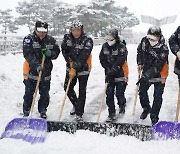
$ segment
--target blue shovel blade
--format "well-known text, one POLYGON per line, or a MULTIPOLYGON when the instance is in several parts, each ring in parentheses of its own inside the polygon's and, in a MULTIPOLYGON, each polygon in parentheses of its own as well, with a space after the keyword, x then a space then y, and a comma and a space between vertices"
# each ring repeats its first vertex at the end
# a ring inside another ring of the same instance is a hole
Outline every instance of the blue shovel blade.
POLYGON ((155 125, 154 126, 152 129, 152 139, 154 139, 159 140, 159 139, 163 140, 174 139, 175 137, 174 128, 176 124, 175 122, 162 121, 160 122, 159 122, 155 125))
POLYGON ((180 140, 180 123, 177 123, 174 129, 175 138, 179 140, 180 140))
POLYGON ((6 127, 4 132, 3 133, 1 137, 1 139, 4 138, 8 138, 21 139, 28 142, 31 142, 32 144, 37 143, 41 143, 45 141, 46 134, 47 130, 47 122, 43 119, 28 118, 30 117, 26 118, 16 118, 9 122, 6 127))

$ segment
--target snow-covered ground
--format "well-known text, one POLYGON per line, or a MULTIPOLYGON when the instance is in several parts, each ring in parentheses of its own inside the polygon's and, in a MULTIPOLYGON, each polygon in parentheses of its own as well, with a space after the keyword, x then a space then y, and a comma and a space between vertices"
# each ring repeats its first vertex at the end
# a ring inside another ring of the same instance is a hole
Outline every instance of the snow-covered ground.
MULTIPOLYGON (((87 153, 96 154, 123 153, 130 154, 134 153, 143 154, 161 154, 159 153, 168 154, 179 154, 180 148, 180 142, 176 140, 168 141, 147 141, 143 142, 133 137, 130 137, 123 135, 115 137, 111 137, 88 131, 80 131, 72 135, 62 131, 47 133, 46 141, 44 143, 32 145, 30 143, 19 140, 11 139, 4 139, 0 140, 0 154, 32 154, 30 153, 39 154, 80 154, 89 154, 87 153)), ((0 135, 3 131, 8 122, 17 117, 21 117, 24 91, 22 68, 24 59, 22 54, 13 55, 9 54, 5 56, 0 56, 0 64, 1 62, 0 71, 0 135)), ((99 53, 102 46, 95 46, 93 49, 93 64, 92 71, 89 78, 87 90, 87 99, 85 108, 84 119, 86 121, 96 121, 99 107, 103 94, 105 84, 104 81, 104 71, 99 62, 99 53)), ((59 116, 60 107, 64 97, 63 83, 65 76, 65 62, 61 53, 57 60, 54 61, 54 68, 52 74, 51 89, 50 93, 51 99, 47 114, 48 114, 48 120, 53 120, 57 121, 59 116)), ((163 97, 164 99, 160 114, 160 120, 174 121, 178 94, 178 90, 177 77, 173 73, 174 57, 171 52, 169 56, 170 68, 169 75, 163 97)), ((129 80, 126 92, 127 103, 126 112, 124 116, 117 121, 120 122, 132 123, 133 119, 132 114, 137 77, 136 60, 136 51, 137 45, 129 45, 127 46, 129 53, 128 57, 129 71, 129 80)), ((151 124, 149 117, 143 121, 138 118, 142 111, 138 99, 137 103, 135 117, 135 122, 137 123, 149 125, 151 124)), ((72 107, 71 103, 67 99, 63 112, 61 120, 63 121, 68 119, 72 119, 69 114, 72 107)), ((106 119, 108 114, 105 102, 103 108, 100 119, 101 123, 106 119)), ((33 117, 39 117, 37 110, 37 105, 35 105, 33 117)), ((152 86, 149 91, 151 103, 152 102, 153 86, 152 86)), ((77 83, 76 90, 77 91, 78 84, 77 83)))

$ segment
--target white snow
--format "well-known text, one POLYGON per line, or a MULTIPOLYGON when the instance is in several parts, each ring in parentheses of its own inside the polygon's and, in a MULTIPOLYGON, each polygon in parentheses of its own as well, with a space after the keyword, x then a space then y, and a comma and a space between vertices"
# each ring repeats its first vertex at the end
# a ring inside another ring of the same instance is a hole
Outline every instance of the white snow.
MULTIPOLYGON (((111 153, 114 154, 119 153, 130 154, 134 153, 143 154, 179 154, 180 148, 180 143, 178 140, 158 141, 147 141, 143 142, 133 137, 130 137, 123 135, 115 137, 111 137, 93 132, 80 130, 74 134, 70 134, 62 131, 47 133, 46 142, 33 145, 27 142, 15 139, 7 139, 7 138, 0 140, 0 154, 21 154, 19 153, 28 154, 73 154, 107 154, 111 153)), ((2 134, 8 122, 15 118, 21 117, 20 113, 22 113, 22 106, 24 91, 22 68, 24 59, 22 54, 13 55, 9 54, 5 56, 0 55, 0 63, 1 61, 0 71, 0 134, 2 134)), ((101 49, 101 46, 95 46, 93 49, 93 64, 92 71, 89 78, 87 90, 87 99, 85 108, 84 119, 86 121, 92 121, 96 122, 98 109, 102 98, 105 84, 104 81, 104 71, 99 62, 99 53, 101 49)), ((48 114, 48 120, 58 120, 60 108, 65 94, 63 86, 65 75, 65 62, 61 53, 57 60, 53 61, 54 67, 52 74, 51 89, 50 93, 51 99, 47 114, 48 114)), ((174 121, 178 95, 178 89, 177 76, 173 74, 174 57, 170 51, 169 61, 170 65, 169 75, 163 97, 164 99, 160 114, 160 120, 174 121)), ((129 53, 128 57, 129 71, 129 82, 126 90, 127 106, 125 115, 117 121, 120 122, 133 123, 133 119, 132 114, 137 77, 136 52, 137 45, 127 45, 129 53)), ((143 121, 139 119, 139 115, 141 114, 142 110, 139 103, 139 98, 136 106, 135 119, 135 123, 150 125, 151 124, 149 116, 143 121)), ((61 120, 63 121, 68 119, 72 119, 69 114, 72 107, 71 103, 67 99, 63 112, 61 120)), ((104 101, 103 109, 101 114, 100 121, 102 122, 108 117, 107 108, 104 101)), ((40 116, 37 110, 37 101, 32 116, 36 118, 40 116)), ((153 98, 153 87, 151 87, 149 91, 151 103, 153 98)), ((76 87, 77 95, 78 93, 78 83, 76 87)))

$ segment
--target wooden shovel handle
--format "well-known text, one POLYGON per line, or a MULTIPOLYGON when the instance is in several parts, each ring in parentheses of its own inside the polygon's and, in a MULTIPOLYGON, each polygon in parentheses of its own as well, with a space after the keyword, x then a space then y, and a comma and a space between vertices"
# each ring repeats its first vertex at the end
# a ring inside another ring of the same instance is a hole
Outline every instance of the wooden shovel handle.
POLYGON ((68 83, 64 97, 60 110, 59 117, 59 121, 60 121, 62 114, 64 106, 67 96, 68 91, 69 91, 70 84, 72 79, 69 79, 68 83))
MULTIPOLYGON (((32 116, 32 114, 34 107, 37 94, 39 87, 39 86, 41 79, 42 74, 42 70, 39 72, 39 74, 38 79, 36 85, 35 91, 33 97, 32 103, 30 111, 30 116, 32 116)), ((41 68, 43 69, 44 68, 45 56, 46 55, 43 55, 41 64, 41 68)))
POLYGON ((98 112, 97 123, 99 123, 101 111, 102 111, 102 106, 103 106, 106 93, 108 83, 106 83, 105 86, 103 94, 101 103, 100 104, 99 111, 98 112))
MULTIPOLYGON (((133 111, 132 115, 133 117, 133 123, 134 121, 135 113, 137 100, 138 93, 139 87, 139 83, 136 87, 134 100, 133 111)), ((138 81, 139 81, 141 77, 141 73, 142 72, 138 73, 138 81)))
POLYGON ((175 122, 178 122, 179 113, 180 109, 180 86, 179 86, 178 99, 176 113, 175 122))

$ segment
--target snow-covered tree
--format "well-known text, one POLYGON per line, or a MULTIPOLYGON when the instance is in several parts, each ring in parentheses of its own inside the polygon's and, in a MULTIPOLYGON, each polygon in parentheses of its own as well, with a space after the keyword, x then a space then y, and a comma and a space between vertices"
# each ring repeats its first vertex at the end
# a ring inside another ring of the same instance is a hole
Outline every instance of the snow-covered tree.
POLYGON ((100 35, 101 36, 105 33, 107 29, 111 27, 118 28, 120 32, 125 28, 129 28, 134 26, 135 25, 139 24, 139 20, 135 17, 133 13, 128 12, 128 8, 126 7, 124 7, 116 6, 114 0, 92 0, 89 4, 79 5, 76 7, 77 17, 79 19, 85 24, 85 28, 87 32, 89 32, 93 35, 98 36, 100 35))
POLYGON ((124 7, 118 6, 114 8, 113 13, 114 14, 119 15, 115 17, 117 18, 113 18, 115 19, 113 20, 116 25, 118 25, 118 28, 120 32, 124 29, 126 28, 130 28, 134 26, 139 24, 139 19, 132 13, 128 12, 128 8, 126 7, 124 7))
POLYGON ((57 3, 56 7, 54 7, 52 15, 53 29, 52 35, 53 34, 62 34, 66 33, 68 28, 69 28, 69 24, 75 13, 74 10, 74 6, 70 5, 67 3, 66 3, 61 2, 57 3))
POLYGON ((84 25, 86 32, 94 36, 103 36, 107 29, 111 27, 118 28, 120 32, 125 28, 129 28, 135 25, 139 24, 139 20, 135 17, 133 13, 128 12, 128 8, 124 7, 116 6, 114 0, 92 0, 87 4, 82 4, 75 6, 75 7, 69 4, 62 2, 54 0, 32 0, 29 2, 25 1, 17 3, 20 5, 15 9, 20 15, 16 21, 18 25, 27 25, 29 28, 29 32, 33 32, 34 27, 34 23, 38 20, 42 20, 48 22, 49 26, 49 32, 54 35, 60 35, 60 33, 64 34, 69 28, 69 24, 75 19, 79 19, 84 25))
POLYGON ((18 28, 14 22, 14 19, 12 15, 11 14, 12 10, 10 9, 6 9, 8 10, 2 11, 0 9, 0 26, 1 24, 3 29, 1 31, 5 36, 8 32, 15 33, 17 32, 15 31, 19 29, 18 28))
POLYGON ((18 5, 20 6, 16 7, 16 12, 17 12, 21 15, 17 18, 16 19, 16 23, 20 25, 27 25, 28 29, 29 27, 29 32, 32 33, 34 28, 34 24, 37 19, 37 15, 34 5, 35 4, 30 2, 29 4, 27 1, 21 1, 23 2, 18 2, 18 5))
POLYGON ((18 5, 20 6, 16 7, 16 11, 20 14, 19 16, 16 20, 17 24, 22 25, 27 25, 29 29, 30 33, 32 33, 34 29, 34 25, 37 20, 40 20, 48 22, 49 26, 49 28, 50 30, 52 26, 53 28, 53 8, 57 5, 57 1, 55 0, 41 0, 35 1, 37 0, 32 0, 29 2, 26 1, 18 2, 18 5))

